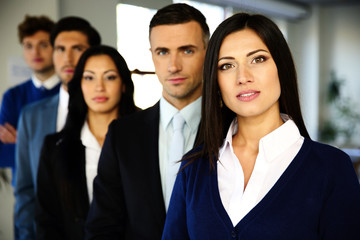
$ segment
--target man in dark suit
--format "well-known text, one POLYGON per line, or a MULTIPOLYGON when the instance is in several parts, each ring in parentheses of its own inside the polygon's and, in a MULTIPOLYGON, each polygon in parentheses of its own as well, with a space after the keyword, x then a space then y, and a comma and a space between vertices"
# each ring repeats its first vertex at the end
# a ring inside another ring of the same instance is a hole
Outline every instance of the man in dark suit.
POLYGON ((169 179, 170 170, 167 164, 170 152, 169 148, 173 132, 172 128, 174 115, 178 113, 186 120, 182 131, 184 138, 184 153, 193 147, 200 119, 202 84, 202 68, 209 36, 209 30, 204 16, 196 9, 185 4, 172 4, 161 9, 155 14, 150 23, 150 49, 156 73, 163 88, 162 96, 159 102, 146 110, 116 120, 110 125, 98 165, 98 174, 94 181, 94 194, 86 225, 86 239, 161 239, 167 208, 176 174, 169 179))

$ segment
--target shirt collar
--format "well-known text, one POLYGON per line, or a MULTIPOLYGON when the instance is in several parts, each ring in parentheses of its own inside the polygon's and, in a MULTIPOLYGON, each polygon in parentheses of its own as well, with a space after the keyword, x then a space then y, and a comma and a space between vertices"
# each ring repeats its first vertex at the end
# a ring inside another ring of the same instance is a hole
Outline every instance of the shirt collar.
POLYGON ((90 130, 88 124, 86 120, 82 128, 81 133, 81 140, 83 145, 87 148, 91 148, 96 150, 101 151, 101 147, 97 141, 95 137, 90 130))
POLYGON ((60 81, 59 77, 54 73, 53 75, 44 81, 40 81, 33 73, 31 78, 32 80, 32 81, 36 88, 44 87, 48 90, 49 90, 56 86, 60 81))
MULTIPOLYGON (((264 151, 265 159, 270 162, 272 161, 302 137, 296 125, 293 120, 291 120, 289 116, 285 114, 281 114, 282 119, 285 123, 278 128, 273 131, 260 139, 259 146, 259 152, 262 148, 264 151)), ((232 143, 232 136, 237 133, 238 129, 237 119, 235 118, 232 122, 230 126, 223 144, 219 151, 219 159, 221 159, 227 147, 230 147, 231 152, 233 152, 232 143)))
POLYGON ((220 148, 219 153, 219 159, 221 159, 223 154, 224 154, 225 150, 229 147, 231 151, 232 152, 233 152, 232 145, 232 136, 237 133, 238 129, 237 118, 235 117, 231 124, 229 128, 225 139, 223 144, 220 148))
MULTIPOLYGON (((191 132, 197 131, 199 123, 200 123, 201 115, 201 97, 199 97, 199 98, 182 109, 180 111, 181 115, 184 117, 186 125, 189 127, 191 132)), ((163 97, 161 97, 160 102, 160 118, 161 124, 165 132, 166 129, 170 123, 173 117, 179 110, 172 105, 163 97)))
POLYGON ((294 121, 290 119, 288 115, 284 114, 280 114, 282 118, 285 123, 261 139, 259 145, 259 150, 261 147, 264 151, 265 160, 272 161, 277 157, 285 151, 291 146, 298 141, 301 136, 299 131, 294 121))
POLYGON ((66 109, 68 108, 69 98, 69 93, 62 87, 64 86, 60 86, 59 97, 59 104, 61 108, 66 109))

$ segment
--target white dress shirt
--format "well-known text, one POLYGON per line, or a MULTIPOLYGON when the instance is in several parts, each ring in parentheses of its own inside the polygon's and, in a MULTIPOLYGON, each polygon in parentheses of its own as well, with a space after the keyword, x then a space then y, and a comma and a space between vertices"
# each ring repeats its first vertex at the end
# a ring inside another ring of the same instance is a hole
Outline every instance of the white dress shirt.
MULTIPOLYGON (((160 100, 160 110, 159 133, 159 162, 161 178, 162 189, 165 202, 166 191, 172 192, 173 185, 170 189, 166 189, 166 179, 168 156, 168 152, 173 134, 172 120, 174 116, 179 110, 173 106, 162 97, 160 100)), ((193 146, 196 136, 201 117, 201 96, 198 99, 179 111, 185 120, 183 131, 183 135, 185 140, 184 145, 184 154, 193 148, 193 146)), ((167 210, 168 203, 165 203, 167 210)))
POLYGON ((33 73, 31 79, 36 88, 40 88, 43 87, 48 90, 50 90, 56 86, 60 81, 59 77, 54 73, 53 75, 46 80, 44 81, 40 81, 33 73))
POLYGON ((60 88, 59 95, 59 101, 57 113, 56 131, 59 132, 63 128, 65 124, 68 111, 69 95, 67 91, 61 86, 60 88))
POLYGON ((100 155, 101 151, 101 147, 97 141, 95 137, 91 132, 88 125, 87 121, 85 121, 81 131, 81 139, 82 143, 85 147, 85 166, 86 176, 87 186, 89 197, 90 202, 91 204, 93 193, 93 181, 95 177, 97 174, 97 169, 100 155))
POLYGON ((252 174, 244 192, 244 174, 240 163, 233 150, 232 142, 232 138, 238 131, 237 119, 235 118, 230 126, 225 140, 223 145, 219 151, 219 161, 217 162, 218 184, 221 199, 222 203, 230 218, 234 226, 253 208, 259 203, 270 190, 280 177, 292 161, 299 151, 304 141, 295 123, 285 114, 280 115, 286 122, 281 126, 261 139, 259 143, 259 151, 252 174))

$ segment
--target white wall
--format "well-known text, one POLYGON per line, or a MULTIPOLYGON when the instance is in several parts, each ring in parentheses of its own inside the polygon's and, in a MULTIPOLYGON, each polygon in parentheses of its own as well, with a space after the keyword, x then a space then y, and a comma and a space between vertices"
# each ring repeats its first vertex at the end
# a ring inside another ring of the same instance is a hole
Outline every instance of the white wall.
POLYGON ((289 23, 288 26, 288 40, 294 59, 298 75, 299 92, 303 117, 311 138, 317 139, 318 135, 318 119, 319 85, 319 39, 319 12, 317 7, 313 7, 311 17, 307 19, 289 23))
MULTIPOLYGON (((329 80, 331 70, 335 70, 339 77, 346 79, 346 91, 359 105, 360 99, 357 94, 360 89, 360 70, 358 57, 360 53, 360 4, 340 7, 336 6, 313 7, 311 16, 307 19, 288 23, 286 33, 290 47, 293 53, 298 72, 299 79, 300 95, 304 118, 313 139, 318 139, 318 129, 324 119, 328 117, 328 112, 324 101, 325 87, 329 80)), ((116 3, 130 3, 146 7, 159 8, 172 2, 169 0, 154 0, 150 1, 140 0, 109 0, 103 1, 93 0, 0 0, 0 36, 1 40, 0 51, 0 96, 11 86, 7 64, 12 56, 21 56, 21 48, 17 38, 17 24, 23 20, 25 14, 45 14, 57 21, 61 17, 73 15, 84 17, 99 30, 104 44, 116 47, 116 3)))
POLYGON ((40 15, 45 14, 54 20, 54 21, 58 19, 58 9, 57 4, 58 0, 30 0, 32 1, 24 0, 0 0, 0 48, 0 95, 2 100, 3 92, 13 85, 9 78, 8 63, 12 57, 22 57, 22 49, 18 39, 17 32, 17 27, 20 22, 23 21, 25 14, 36 15, 40 15))
POLYGON ((117 0, 107 0, 103 1, 97 0, 59 0, 59 17, 72 16, 78 16, 83 18, 89 21, 99 32, 101 36, 102 40, 102 44, 110 45, 111 46, 116 47, 116 6, 118 2, 117 0))

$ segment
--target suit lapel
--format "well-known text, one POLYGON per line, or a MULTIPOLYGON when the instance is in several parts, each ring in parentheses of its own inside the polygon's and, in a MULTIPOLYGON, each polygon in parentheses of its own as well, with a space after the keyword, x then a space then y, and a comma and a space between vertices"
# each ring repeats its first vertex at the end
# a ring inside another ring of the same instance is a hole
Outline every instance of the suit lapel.
POLYGON ((55 96, 50 98, 48 102, 45 104, 43 112, 44 112, 44 116, 41 118, 43 121, 43 128, 44 132, 51 133, 55 133, 56 131, 57 113, 59 101, 59 95, 55 95, 55 96))
POLYGON ((152 202, 152 206, 155 206, 150 210, 153 212, 154 218, 158 220, 159 225, 162 231, 164 224, 166 215, 165 206, 162 190, 160 171, 159 162, 159 154, 158 150, 159 148, 158 144, 159 130, 159 121, 160 115, 159 106, 159 102, 153 106, 150 110, 147 118, 144 118, 146 127, 146 133, 147 139, 148 151, 143 151, 149 154, 148 159, 146 167, 147 171, 150 175, 149 176, 153 181, 151 192, 153 193, 152 202))

